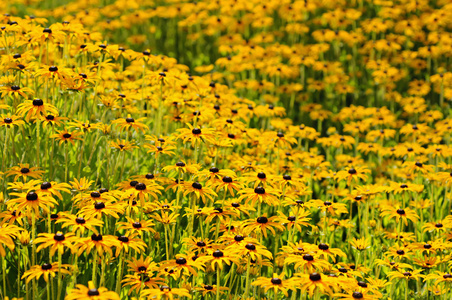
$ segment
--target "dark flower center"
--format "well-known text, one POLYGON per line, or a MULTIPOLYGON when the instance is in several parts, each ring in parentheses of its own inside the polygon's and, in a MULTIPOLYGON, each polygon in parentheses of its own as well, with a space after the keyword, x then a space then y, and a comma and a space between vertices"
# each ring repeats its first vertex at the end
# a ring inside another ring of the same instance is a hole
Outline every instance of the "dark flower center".
POLYGON ((322 250, 328 250, 329 248, 329 246, 328 245, 324 243, 320 243, 318 246, 319 249, 322 250))
POLYGON ((130 186, 135 187, 138 183, 138 181, 131 181, 130 184, 130 186))
POLYGON ((90 196, 94 198, 98 198, 102 195, 98 192, 93 192, 89 195, 92 195, 90 196))
POLYGON ((142 273, 146 272, 147 268, 144 266, 140 266, 139 268, 138 266, 138 271, 142 273))
POLYGON ((141 190, 146 190, 146 185, 143 183, 138 183, 135 185, 135 189, 138 190, 143 191, 141 190))
POLYGON ((16 85, 12 85, 14 86, 11 86, 11 90, 16 91, 20 90, 20 87, 16 85))
POLYGON ((202 134, 201 133, 201 129, 197 128, 193 128, 195 129, 192 129, 192 133, 196 135, 202 134))
POLYGON ((183 265, 187 263, 187 260, 184 258, 181 257, 176 259, 176 263, 180 265, 183 265))
POLYGON ((354 168, 350 168, 348 172, 351 176, 352 175, 357 174, 357 172, 354 168))
POLYGON ((231 183, 233 181, 231 177, 227 176, 224 176, 222 180, 224 183, 231 183))
POLYGON ((416 166, 421 168, 423 165, 422 163, 418 162, 416 162, 415 165, 416 166))
POLYGON ((209 285, 205 285, 204 288, 206 290, 213 290, 213 286, 209 285))
POLYGON ((65 239, 64 235, 61 233, 56 233, 53 238, 54 238, 55 241, 64 241, 65 239))
POLYGON ((38 199, 38 195, 34 192, 29 192, 28 194, 27 192, 26 199, 28 201, 34 201, 38 199))
POLYGON ((254 244, 250 243, 249 243, 247 244, 246 244, 245 248, 252 251, 255 250, 256 250, 256 246, 254 244))
POLYGON ((240 204, 235 202, 230 204, 232 205, 231 206, 235 208, 241 207, 240 206, 240 204))
POLYGON ((42 183, 40 188, 43 190, 46 190, 52 187, 52 186, 50 182, 44 182, 42 183))
POLYGON ((404 184, 400 185, 400 188, 408 188, 408 185, 404 184))
POLYGON ((212 257, 219 258, 224 256, 224 255, 222 251, 220 250, 215 250, 212 255, 214 256, 212 257))
POLYGON ((202 189, 202 185, 198 182, 194 182, 192 185, 193 188, 196 189, 201 190, 202 189))
POLYGON ((50 66, 52 67, 49 67, 49 71, 54 72, 58 71, 58 67, 54 66, 50 66))
POLYGON ((259 195, 265 194, 265 189, 262 187, 259 186, 255 188, 254 191, 256 194, 261 194, 259 195))
POLYGON ((451 279, 452 277, 452 275, 447 273, 443 275, 443 278, 446 279, 451 279))
POLYGON ((63 134, 63 138, 67 139, 71 138, 72 135, 68 133, 64 133, 66 134, 63 134))
POLYGON ((432 245, 428 244, 424 244, 423 247, 425 249, 431 249, 432 247, 432 245))
POLYGON ((266 224, 268 222, 268 218, 264 216, 260 216, 262 217, 258 217, 256 221, 258 222, 256 223, 262 224, 266 224))
POLYGON ((93 242, 94 241, 102 241, 103 238, 101 234, 97 235, 96 234, 92 234, 91 238, 93 242))
POLYGON ((257 175, 258 178, 261 179, 265 179, 266 178, 266 174, 263 172, 259 172, 257 175))
POLYGON ((283 179, 286 180, 291 180, 292 179, 290 175, 283 175, 283 179))
POLYGON ((277 135, 277 137, 282 138, 284 137, 284 134, 282 132, 278 132, 277 135))
POLYGON ((236 235, 234 238, 235 241, 239 242, 245 239, 244 238, 242 235, 236 235))
POLYGON ((275 285, 279 285, 282 284, 282 280, 278 278, 272 278, 271 281, 271 283, 275 285))
POLYGON ((138 228, 142 228, 142 224, 139 222, 135 222, 132 224, 133 228, 140 229, 138 228))
POLYGON ((303 254, 303 259, 307 261, 313 261, 314 259, 314 257, 310 254, 305 254, 304 256, 303 254))
POLYGON ((130 117, 129 117, 125 119, 127 123, 133 123, 134 121, 134 119, 130 117))
POLYGON ((23 174, 26 174, 30 172, 30 169, 28 168, 23 168, 19 171, 23 174))
POLYGON ((178 167, 185 167, 186 164, 182 162, 177 162, 176 165, 178 167))
POLYGON ((124 243, 125 243, 129 242, 129 238, 125 236, 119 236, 118 239, 120 241, 124 243))
POLYGON ((10 118, 5 118, 4 121, 6 124, 10 124, 14 121, 10 118))
POLYGON ((404 272, 403 275, 407 277, 409 277, 413 275, 409 272, 404 272))
POLYGON ((205 247, 206 245, 207 244, 203 241, 199 241, 195 244, 199 247, 205 247))
POLYGON ((352 297, 355 299, 360 299, 364 298, 364 295, 360 292, 355 292, 357 291, 353 292, 352 297))
POLYGON ((99 296, 100 294, 98 290, 99 289, 94 288, 93 289, 89 289, 88 292, 88 296, 99 296))
POLYGON ((342 268, 337 269, 342 273, 347 273, 348 272, 346 268, 340 267, 342 268))
POLYGON ((96 202, 94 205, 95 209, 99 210, 100 209, 104 209, 105 207, 105 203, 101 202, 96 202))
POLYGON ((145 177, 147 179, 154 179, 155 178, 154 174, 148 173, 150 174, 146 174, 145 177))
POLYGON ((398 250, 395 252, 399 255, 404 255, 405 254, 404 250, 398 250))
POLYGON ((443 226, 443 224, 439 223, 435 224, 435 227, 438 228, 442 228, 443 226))
POLYGON ((402 215, 406 214, 405 213, 404 209, 397 209, 397 214, 402 215))
POLYGON ((43 33, 47 33, 51 34, 52 32, 53 31, 49 28, 45 28, 43 31, 43 33))
POLYGON ((86 222, 86 220, 82 217, 77 217, 75 220, 77 224, 85 224, 86 222))
POLYGON ((209 172, 214 173, 218 173, 219 171, 220 170, 216 167, 213 167, 209 169, 209 172))
POLYGON ((320 281, 321 279, 321 275, 319 273, 315 272, 313 273, 311 273, 309 277, 310 280, 313 281, 320 281))
POLYGON ((365 288, 369 287, 368 286, 367 283, 366 283, 362 281, 358 281, 358 286, 365 288))
POLYGON ((290 216, 286 219, 288 219, 288 221, 293 222, 297 219, 296 218, 295 216, 290 216))
POLYGON ((48 263, 44 263, 41 267, 42 270, 48 270, 52 269, 52 265, 48 263))

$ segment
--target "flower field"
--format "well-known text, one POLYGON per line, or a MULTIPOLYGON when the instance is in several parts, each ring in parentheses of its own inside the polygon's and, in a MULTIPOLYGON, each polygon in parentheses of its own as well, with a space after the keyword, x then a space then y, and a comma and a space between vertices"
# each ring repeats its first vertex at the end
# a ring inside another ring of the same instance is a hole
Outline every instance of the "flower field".
POLYGON ((163 0, 62 0, 40 1, 8 0, 0 3, 0 299, 55 300, 160 299, 232 300, 245 299, 299 300, 452 299, 452 108, 452 2, 448 0, 353 0, 349 1, 295 0, 163 0))

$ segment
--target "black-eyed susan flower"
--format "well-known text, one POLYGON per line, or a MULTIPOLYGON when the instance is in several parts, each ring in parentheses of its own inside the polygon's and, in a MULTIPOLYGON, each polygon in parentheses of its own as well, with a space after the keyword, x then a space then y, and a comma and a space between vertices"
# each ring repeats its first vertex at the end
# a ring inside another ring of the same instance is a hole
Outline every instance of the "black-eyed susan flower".
POLYGON ((70 132, 66 130, 62 130, 57 133, 50 136, 52 138, 53 138, 57 139, 60 145, 64 143, 66 144, 69 142, 73 145, 75 145, 75 141, 78 140, 82 140, 81 136, 84 134, 81 132, 75 132, 77 131, 70 132))
POLYGON ((50 247, 50 255, 54 255, 57 250, 60 256, 67 248, 74 252, 76 248, 75 248, 74 244, 77 240, 76 236, 72 233, 64 233, 60 231, 54 234, 52 233, 42 233, 38 234, 38 237, 33 242, 37 244, 41 244, 37 247, 37 252, 43 249, 50 247))
POLYGON ((178 139, 182 139, 184 143, 186 142, 190 142, 192 146, 199 146, 201 142, 206 143, 214 143, 215 139, 214 130, 209 128, 196 128, 191 125, 192 124, 188 124, 186 125, 190 128, 184 128, 178 129, 179 132, 178 139))
POLYGON ((103 287, 96 288, 92 281, 88 281, 88 287, 81 284, 77 284, 75 288, 71 290, 65 298, 67 300, 94 300, 92 299, 101 300, 119 300, 120 298, 118 294, 112 291, 109 291, 107 288, 103 287))
POLYGON ((118 226, 118 230, 124 230, 131 233, 136 233, 142 236, 147 232, 150 233, 156 233, 156 232, 154 228, 154 223, 150 220, 135 220, 129 217, 126 217, 127 221, 128 222, 118 222, 117 224, 118 226))
POLYGON ((387 205, 389 206, 382 206, 380 216, 384 217, 387 216, 395 219, 397 224, 401 221, 403 221, 406 227, 408 224, 408 220, 409 220, 416 223, 419 218, 419 217, 415 211, 407 207, 408 208, 395 208, 392 206, 387 205))
POLYGON ((28 270, 23 273, 22 279, 26 279, 26 283, 28 283, 34 279, 39 280, 42 276, 47 284, 49 281, 56 276, 57 272, 64 274, 68 274, 72 273, 67 269, 71 268, 69 264, 62 264, 59 266, 57 261, 53 263, 44 263, 41 265, 37 265, 33 266, 28 270))
POLYGON ((33 100, 28 100, 18 106, 16 114, 22 116, 27 122, 34 118, 40 118, 41 116, 45 116, 49 114, 58 115, 58 111, 57 108, 50 104, 46 103, 41 99, 35 99, 33 100))
POLYGON ((142 255, 139 259, 132 257, 131 260, 127 261, 127 266, 128 264, 129 271, 134 272, 140 274, 151 273, 149 272, 157 271, 159 267, 157 263, 153 262, 151 257, 146 257, 145 259, 142 255))
POLYGON ((80 216, 69 214, 63 214, 62 218, 56 221, 56 223, 62 223, 61 228, 71 227, 70 228, 71 231, 76 233, 79 232, 83 235, 85 234, 85 231, 90 231, 98 235, 98 230, 104 223, 104 222, 95 218, 88 218, 86 219, 80 216))
POLYGON ((46 194, 38 193, 31 191, 27 193, 11 193, 11 195, 17 197, 8 201, 8 207, 17 211, 20 212, 24 210, 27 212, 31 212, 38 216, 40 215, 40 209, 47 213, 49 213, 50 208, 54 207, 58 202, 52 197, 46 194))
POLYGON ((312 297, 316 293, 322 293, 333 294, 333 288, 334 284, 330 278, 320 273, 314 272, 309 274, 303 274, 295 273, 296 277, 293 279, 295 285, 300 285, 302 292, 306 292, 312 297))
POLYGON ((275 189, 268 187, 264 188, 264 187, 259 186, 255 188, 246 188, 239 191, 240 195, 238 199, 241 200, 243 199, 246 203, 250 203, 253 207, 256 202, 263 203, 267 204, 271 206, 276 206, 279 204, 279 200, 276 195, 279 195, 279 191, 275 189))
POLYGON ((136 130, 137 131, 141 131, 144 133, 149 129, 148 126, 141 122, 147 118, 139 118, 135 120, 135 119, 130 116, 126 117, 128 118, 120 118, 111 122, 113 124, 117 124, 121 131, 125 130, 127 131, 131 129, 132 128, 136 130))
POLYGON ((266 292, 273 289, 273 292, 276 296, 280 291, 284 296, 289 297, 288 291, 290 290, 294 290, 295 289, 293 280, 289 279, 285 279, 284 273, 279 275, 275 273, 274 272, 273 277, 269 278, 265 277, 259 277, 254 282, 253 280, 252 285, 260 286, 258 287, 264 288, 264 292, 266 292))
POLYGON ((89 254, 92 250, 96 251, 97 255, 101 256, 105 253, 109 254, 111 258, 113 255, 113 247, 117 246, 119 243, 118 239, 114 236, 109 235, 93 234, 89 237, 81 238, 76 241, 75 251, 79 257, 83 253, 89 254))
POLYGON ((171 288, 168 286, 163 285, 158 288, 151 289, 147 289, 142 291, 141 295, 144 296, 151 298, 164 299, 162 298, 170 299, 174 299, 175 296, 180 297, 190 297, 190 294, 188 290, 184 288, 171 288))
POLYGON ((115 256, 119 256, 121 251, 124 250, 125 254, 129 253, 130 248, 131 249, 138 253, 144 252, 147 245, 140 238, 136 237, 138 235, 130 234, 126 233, 125 235, 121 235, 117 237, 118 241, 116 248, 115 256))
POLYGON ((275 216, 269 218, 265 215, 259 217, 255 219, 250 219, 245 221, 244 224, 244 228, 247 233, 252 234, 250 233, 261 235, 261 234, 265 237, 267 237, 267 231, 271 232, 274 236, 278 233, 275 231, 283 231, 284 227, 276 222, 274 221, 278 218, 275 216))
POLYGON ((110 147, 117 149, 121 152, 124 151, 129 151, 133 149, 138 148, 133 142, 131 142, 124 140, 115 140, 117 141, 112 141, 109 143, 110 147))
POLYGON ((16 180, 21 177, 26 181, 27 177, 35 178, 40 178, 44 172, 45 171, 39 170, 39 167, 32 167, 31 168, 29 164, 19 164, 19 166, 15 166, 6 172, 4 173, 8 176, 13 176, 14 174, 14 181, 18 181, 16 180))
POLYGON ((18 116, 9 114, 7 115, 1 114, 0 117, 0 127, 4 127, 9 128, 19 127, 25 124, 25 122, 18 116))

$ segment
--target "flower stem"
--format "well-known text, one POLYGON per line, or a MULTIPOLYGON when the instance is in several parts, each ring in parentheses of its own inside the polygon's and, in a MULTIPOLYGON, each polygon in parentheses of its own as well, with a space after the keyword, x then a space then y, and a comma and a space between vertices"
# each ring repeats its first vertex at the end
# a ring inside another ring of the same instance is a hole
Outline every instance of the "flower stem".
POLYGON ((93 263, 93 267, 92 280, 94 285, 96 286, 97 282, 97 276, 96 276, 98 264, 97 261, 98 254, 96 249, 94 252, 93 263))
POLYGON ((59 300, 61 295, 62 283, 62 279, 61 266, 62 256, 61 251, 58 251, 58 276, 57 293, 57 300, 59 300))
POLYGON ((222 268, 218 267, 217 272, 217 281, 216 283, 217 287, 216 296, 216 300, 219 300, 220 298, 220 282, 221 278, 220 278, 221 273, 221 269, 222 268))
POLYGON ((249 297, 250 285, 250 262, 251 258, 252 257, 248 256, 247 264, 246 279, 246 287, 244 297, 248 298, 249 297))

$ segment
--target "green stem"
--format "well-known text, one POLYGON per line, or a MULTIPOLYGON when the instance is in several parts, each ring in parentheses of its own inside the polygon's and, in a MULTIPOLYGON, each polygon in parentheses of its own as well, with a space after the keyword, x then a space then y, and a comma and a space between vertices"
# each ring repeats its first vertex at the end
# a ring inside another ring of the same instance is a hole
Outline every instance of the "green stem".
POLYGON ((246 277, 246 287, 244 297, 248 298, 249 297, 250 285, 250 262, 251 258, 252 257, 248 256, 247 264, 246 277))
POLYGON ((217 272, 217 281, 216 283, 217 287, 216 296, 216 300, 219 300, 220 298, 220 282, 221 269, 222 268, 218 267, 217 272))
POLYGON ((94 285, 96 286, 97 284, 97 269, 98 265, 97 260, 98 254, 96 249, 94 252, 93 262, 93 266, 92 279, 94 285))
POLYGON ((62 279, 61 266, 62 256, 61 251, 58 251, 58 276, 57 293, 57 300, 59 300, 61 295, 62 283, 62 279))

